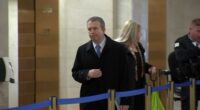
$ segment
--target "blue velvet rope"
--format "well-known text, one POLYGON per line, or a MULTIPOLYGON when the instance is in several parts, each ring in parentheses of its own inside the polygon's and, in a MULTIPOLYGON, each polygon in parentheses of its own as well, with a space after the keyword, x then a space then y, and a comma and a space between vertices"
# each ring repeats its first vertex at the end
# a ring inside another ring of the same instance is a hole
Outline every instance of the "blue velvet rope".
POLYGON ((77 98, 63 99, 58 99, 57 102, 58 105, 67 104, 74 104, 83 103, 97 101, 105 99, 108 99, 110 96, 110 94, 106 93, 103 94, 92 96, 77 98))
POLYGON ((47 107, 51 106, 51 101, 49 100, 45 101, 43 101, 38 103, 27 105, 19 107, 17 107, 6 109, 0 109, 3 110, 36 110, 47 107))
MULTIPOLYGON (((145 94, 146 92, 146 88, 142 88, 144 89, 131 90, 131 91, 117 92, 116 95, 117 98, 126 97, 130 96, 134 96, 142 94, 145 94)), ((169 89, 170 88, 170 84, 165 84, 167 85, 163 85, 158 87, 154 87, 152 88, 152 92, 160 91, 169 89)))
MULTIPOLYGON (((101 94, 92 96, 77 98, 61 99, 57 99, 57 103, 58 105, 67 104, 74 104, 90 102, 97 101, 105 99, 107 99, 111 96, 110 95, 109 93, 103 93, 105 94, 101 94)), ((51 106, 51 102, 52 101, 48 100, 46 101, 45 101, 33 104, 23 106, 19 107, 10 108, 6 109, 0 109, 3 110, 34 110, 44 108, 50 106, 51 106)), ((130 96, 134 96, 142 94, 145 94, 147 90, 146 88, 141 88, 143 89, 132 90, 130 91, 116 92, 116 98, 126 97, 130 96)), ((163 85, 158 87, 154 87, 152 88, 152 92, 160 91, 169 89, 170 88, 170 84, 165 84, 167 85, 163 85)), ((188 81, 180 83, 175 83, 175 87, 182 87, 189 86, 191 85, 191 81, 188 81)), ((196 80, 196 84, 199 85, 200 85, 200 80, 196 80)))
POLYGON ((200 85, 200 80, 197 80, 196 83, 196 85, 200 85))
POLYGON ((116 91, 116 96, 117 98, 124 97, 133 96, 143 94, 147 93, 146 92, 146 88, 144 88, 142 89, 133 90, 129 91, 117 92, 116 91))
POLYGON ((157 86, 159 87, 154 87, 152 88, 152 92, 155 92, 169 89, 171 86, 170 84, 165 84, 167 85, 157 86))
POLYGON ((183 87, 190 86, 191 85, 191 81, 188 81, 180 83, 175 83, 175 87, 183 87))

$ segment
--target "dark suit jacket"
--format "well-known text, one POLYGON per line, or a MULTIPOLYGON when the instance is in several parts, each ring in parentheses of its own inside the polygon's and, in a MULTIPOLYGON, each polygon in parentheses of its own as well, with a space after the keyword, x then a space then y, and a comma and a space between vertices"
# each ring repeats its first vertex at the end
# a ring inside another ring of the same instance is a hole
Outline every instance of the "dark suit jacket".
MULTIPOLYGON (((180 69, 183 75, 185 75, 189 77, 195 77, 194 74, 195 74, 193 70, 191 69, 193 69, 192 64, 198 63, 199 59, 198 60, 198 56, 200 56, 200 49, 193 45, 195 44, 191 43, 194 42, 190 39, 189 39, 188 35, 185 35, 185 36, 178 38, 175 42, 175 52, 176 58, 180 66, 180 69)), ((197 67, 197 69, 200 68, 200 67, 197 67)))
POLYGON ((142 54, 142 58, 144 66, 144 71, 145 73, 149 73, 148 70, 151 66, 152 68, 152 65, 146 62, 145 57, 144 53, 145 55, 145 50, 141 43, 139 42, 138 44, 142 54))
MULTIPOLYGON (((106 42, 100 58, 99 59, 93 47, 92 42, 93 41, 90 41, 83 45, 79 47, 77 53, 74 65, 72 69, 72 75, 75 80, 81 83, 82 83, 81 88, 80 97, 87 96, 95 95, 103 93, 108 92, 108 89, 114 89, 117 91, 123 91, 131 89, 133 89, 133 84, 134 83, 130 84, 132 80, 133 74, 128 74, 132 71, 130 70, 129 70, 127 64, 128 66, 127 59, 128 59, 127 54, 130 52, 123 45, 112 40, 107 36, 106 37, 106 42), (97 69, 100 68, 103 74, 102 77, 98 78, 94 78, 89 80, 87 78, 88 71, 91 69, 97 69)), ((80 106, 81 110, 107 110, 107 100, 101 100, 103 101, 98 101, 90 103, 86 103, 80 104, 80 106)), ((129 100, 123 98, 122 103, 123 104, 129 104, 129 100)))

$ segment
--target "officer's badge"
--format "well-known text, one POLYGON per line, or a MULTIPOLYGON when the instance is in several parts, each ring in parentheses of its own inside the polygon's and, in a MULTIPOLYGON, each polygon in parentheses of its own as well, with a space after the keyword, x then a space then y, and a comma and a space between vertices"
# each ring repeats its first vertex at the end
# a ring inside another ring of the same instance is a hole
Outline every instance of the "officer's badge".
POLYGON ((179 47, 180 45, 178 41, 176 44, 175 42, 175 47, 179 47))

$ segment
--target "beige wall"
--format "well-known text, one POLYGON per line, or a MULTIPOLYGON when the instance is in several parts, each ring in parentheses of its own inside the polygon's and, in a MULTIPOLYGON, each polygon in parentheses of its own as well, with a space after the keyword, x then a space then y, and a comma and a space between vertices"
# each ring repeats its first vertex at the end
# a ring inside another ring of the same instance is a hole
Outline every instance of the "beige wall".
POLYGON ((0 24, 0 34, 1 32, 0 37, 0 45, 1 43, 0 50, 0 57, 7 56, 8 56, 8 4, 7 0, 1 0, 0 3, 0 19, 1 17, 0 24))
POLYGON ((14 73, 15 83, 13 84, 9 83, 9 99, 8 97, 9 101, 9 107, 14 107, 18 105, 18 11, 17 0, 8 0, 9 12, 9 42, 9 57, 13 67, 14 73))
POLYGON ((9 58, 13 66, 14 73, 15 75, 15 79, 16 83, 12 84, 8 83, 9 82, 0 83, 0 109, 6 107, 13 107, 18 105, 18 25, 17 25, 18 23, 17 0, 0 0, 0 19, 1 17, 0 24, 0 34, 0 56, 5 56, 9 58))
POLYGON ((146 52, 145 55, 148 62, 148 44, 149 46, 148 39, 148 17, 149 19, 148 12, 148 0, 133 0, 132 3, 133 7, 132 5, 132 19, 137 22, 141 25, 141 38, 140 40, 144 47, 146 52))
MULTIPOLYGON (((8 55, 8 4, 7 0, 1 0, 0 3, 0 19, 1 17, 0 24, 0 34, 1 32, 0 37, 0 57, 7 57, 8 55)), ((0 82, 0 108, 4 108, 8 106, 8 83, 6 82, 0 82)))

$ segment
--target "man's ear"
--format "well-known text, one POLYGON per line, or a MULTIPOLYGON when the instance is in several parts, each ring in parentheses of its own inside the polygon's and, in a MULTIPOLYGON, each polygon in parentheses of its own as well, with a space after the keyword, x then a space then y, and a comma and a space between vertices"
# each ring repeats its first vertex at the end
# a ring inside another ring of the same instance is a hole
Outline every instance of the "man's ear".
POLYGON ((104 29, 103 27, 102 29, 105 34, 106 30, 105 27, 104 29))

